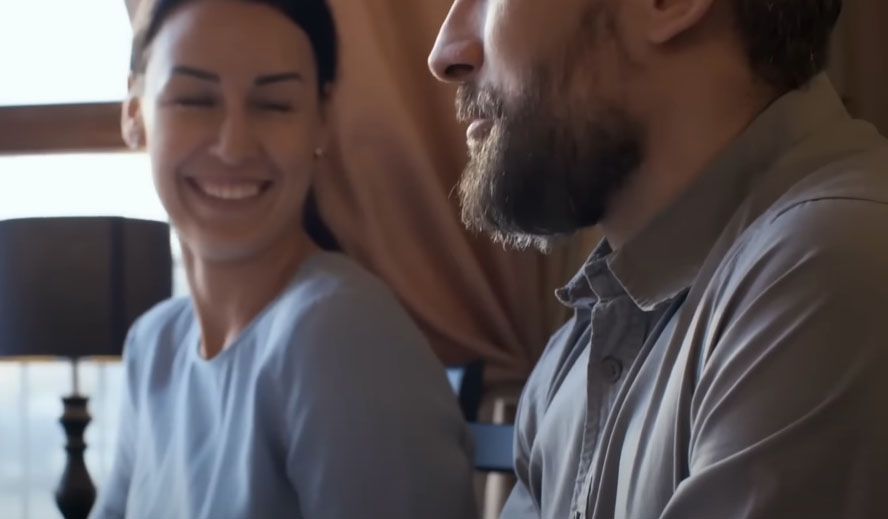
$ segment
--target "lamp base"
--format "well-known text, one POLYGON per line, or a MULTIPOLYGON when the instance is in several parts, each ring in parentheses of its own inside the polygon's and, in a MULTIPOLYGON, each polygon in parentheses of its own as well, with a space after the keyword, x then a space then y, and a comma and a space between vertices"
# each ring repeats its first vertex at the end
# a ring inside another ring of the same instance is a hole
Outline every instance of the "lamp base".
POLYGON ((87 469, 84 458, 84 453, 86 446, 84 439, 84 432, 91 419, 87 409, 87 398, 80 396, 70 396, 62 399, 64 404, 64 412, 60 422, 64 428, 67 436, 67 463, 55 495, 58 507, 65 519, 87 519, 96 497, 96 490, 87 469))

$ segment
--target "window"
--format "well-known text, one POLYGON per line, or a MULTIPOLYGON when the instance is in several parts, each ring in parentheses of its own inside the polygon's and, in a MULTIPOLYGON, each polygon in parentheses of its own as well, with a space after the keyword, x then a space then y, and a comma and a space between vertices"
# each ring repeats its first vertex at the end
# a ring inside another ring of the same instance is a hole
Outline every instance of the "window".
MULTIPOLYGON (((143 153, 105 152, 91 153, 0 156, 0 219, 41 216, 68 216, 111 215, 164 221, 166 215, 154 191, 147 157, 143 153)), ((71 368, 67 362, 22 362, 13 360, 0 362, 0 517, 41 518, 57 516, 53 495, 65 465, 64 434, 58 420, 62 412, 61 397, 70 393, 72 386, 71 368)), ((113 457, 115 443, 122 370, 119 363, 83 361, 79 370, 82 392, 90 397, 89 408, 93 420, 86 432, 88 469, 97 487, 105 480, 113 457)), ((177 268, 177 292, 184 284, 181 268, 177 268)), ((176 266, 182 265, 176 253, 176 266)))
POLYGON ((166 216, 153 188, 147 157, 142 153, 111 152, 99 153, 0 156, 0 218, 6 219, 19 217, 112 215, 165 221, 166 216))
POLYGON ((90 103, 121 100, 124 96, 129 59, 131 32, 125 2, 121 0, 0 0, 0 61, 3 79, 0 89, 0 105, 38 105, 72 103, 90 103))
MULTIPOLYGON (((51 518, 60 516, 54 501, 54 492, 65 466, 64 434, 58 420, 62 411, 61 396, 71 393, 71 366, 63 362, 18 363, 0 362, 0 430, 3 434, 0 438, 0 517, 31 519, 51 518)), ((98 363, 82 362, 79 370, 82 392, 90 396, 89 407, 93 420, 86 432, 86 462, 94 482, 98 487, 106 479, 112 460, 116 439, 119 396, 123 371, 118 363, 98 363)))
MULTIPOLYGON (((125 150, 119 134, 120 101, 125 93, 131 33, 124 0, 0 0, 0 155, 0 219, 37 216, 113 215, 163 220, 167 217, 155 194, 146 155, 125 150)), ((61 397, 70 393, 72 385, 70 365, 65 362, 0 360, 0 517, 31 519, 59 517, 53 494, 65 465, 64 433, 58 421, 62 411, 61 397)), ((79 371, 81 391, 90 397, 89 408, 93 420, 86 432, 86 462, 94 482, 100 488, 110 468, 116 439, 119 398, 123 375, 119 362, 81 362, 79 371)), ((180 275, 174 287, 179 292, 184 284, 180 275)))

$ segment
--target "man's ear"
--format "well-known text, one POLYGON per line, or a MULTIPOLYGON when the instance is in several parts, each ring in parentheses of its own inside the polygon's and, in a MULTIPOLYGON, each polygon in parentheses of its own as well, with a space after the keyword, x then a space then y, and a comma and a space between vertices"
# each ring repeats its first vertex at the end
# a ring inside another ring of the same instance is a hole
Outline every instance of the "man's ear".
POLYGON ((714 0, 643 0, 647 5, 649 13, 647 31, 647 38, 651 43, 660 45, 671 41, 697 26, 710 11, 713 5, 714 0))
POLYGON ((121 133, 124 141, 130 149, 137 150, 145 147, 145 128, 142 111, 141 100, 139 94, 139 80, 130 77, 127 98, 124 100, 121 113, 121 133))

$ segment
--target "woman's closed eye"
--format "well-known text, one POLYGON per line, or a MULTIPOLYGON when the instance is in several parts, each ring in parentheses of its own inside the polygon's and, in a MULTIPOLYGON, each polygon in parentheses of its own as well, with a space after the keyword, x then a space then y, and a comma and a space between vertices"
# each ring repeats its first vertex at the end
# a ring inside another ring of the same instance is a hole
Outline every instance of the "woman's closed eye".
POLYGON ((282 113, 286 113, 293 112, 295 108, 292 102, 282 100, 258 99, 252 102, 253 106, 261 110, 266 111, 282 113))
POLYGON ((181 107, 190 108, 210 108, 216 106, 217 101, 213 96, 201 95, 197 95, 195 96, 175 96, 170 100, 170 104, 181 107))

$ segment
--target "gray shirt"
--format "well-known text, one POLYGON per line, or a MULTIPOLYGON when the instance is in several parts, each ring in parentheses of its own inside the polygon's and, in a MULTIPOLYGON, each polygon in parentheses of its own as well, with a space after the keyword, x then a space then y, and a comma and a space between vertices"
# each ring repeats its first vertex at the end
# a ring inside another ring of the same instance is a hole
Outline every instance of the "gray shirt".
POLYGON ((686 192, 648 227, 616 253, 604 242, 570 283, 557 294, 576 314, 552 339, 524 390, 517 417, 516 469, 519 480, 504 509, 503 518, 687 519, 830 518, 884 517, 888 508, 888 291, 888 143, 868 124, 850 119, 826 76, 819 76, 804 90, 791 92, 773 103, 722 153, 686 192))
POLYGON ((127 378, 118 447, 111 477, 102 485, 92 519, 342 519, 347 518, 410 519, 461 519, 475 517, 470 449, 465 424, 442 367, 421 334, 389 289, 346 256, 321 252, 308 258, 287 288, 254 319, 233 344, 208 361, 199 355, 200 331, 190 300, 174 299, 152 309, 131 328, 125 353, 127 378))

